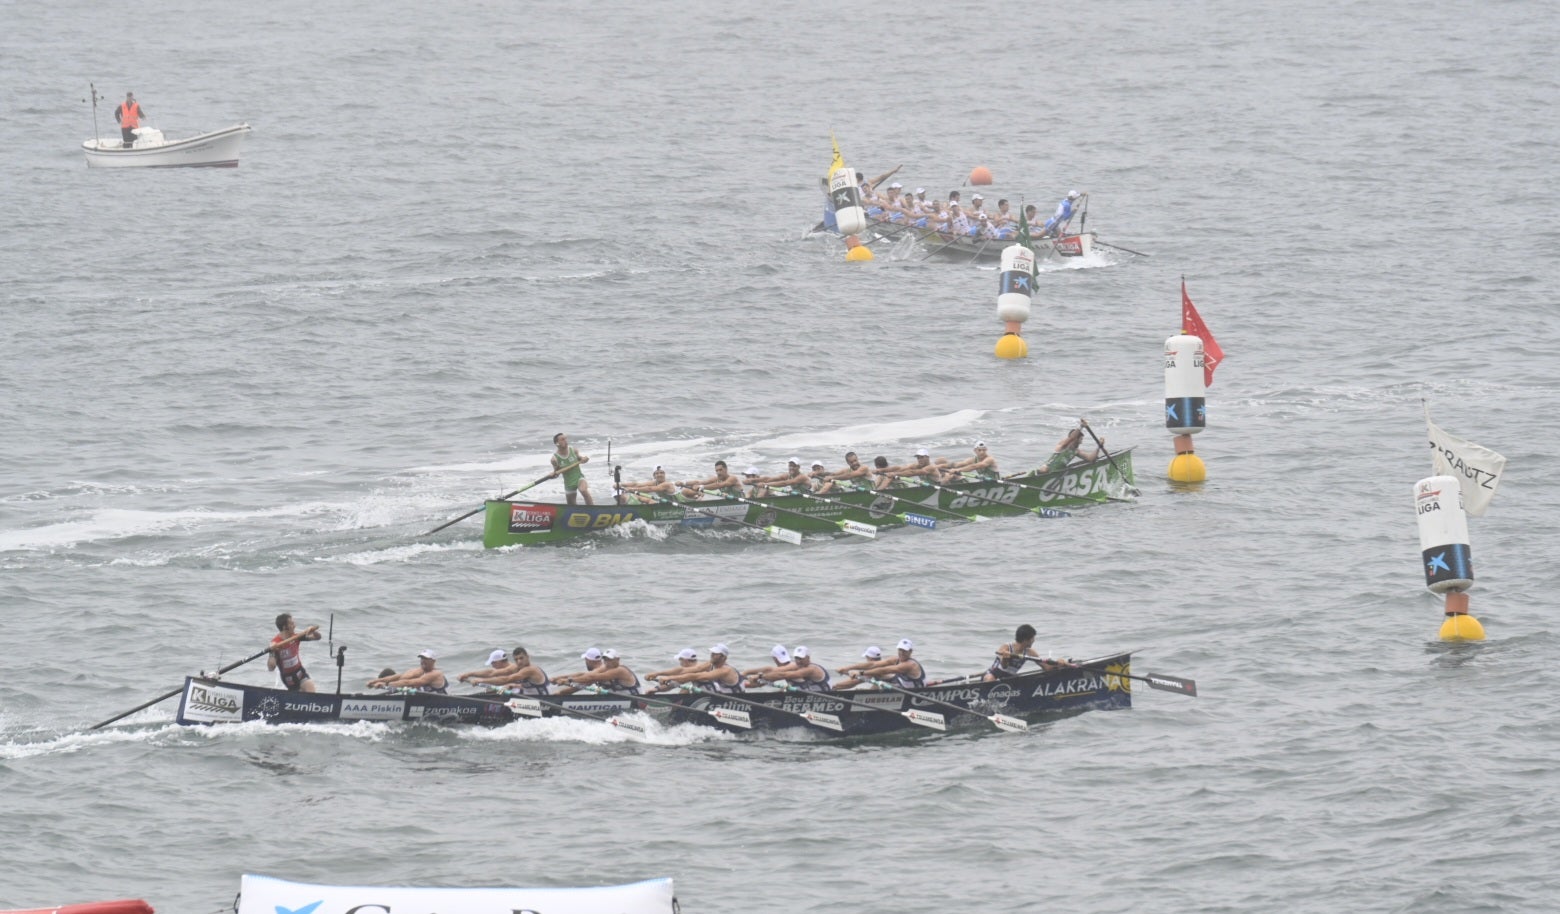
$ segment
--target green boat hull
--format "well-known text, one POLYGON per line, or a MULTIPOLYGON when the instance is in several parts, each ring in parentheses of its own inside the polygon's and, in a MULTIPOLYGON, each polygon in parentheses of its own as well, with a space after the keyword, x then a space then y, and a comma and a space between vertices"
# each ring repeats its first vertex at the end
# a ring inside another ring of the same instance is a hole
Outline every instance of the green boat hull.
POLYGON ((1031 513, 1041 509, 1069 509, 1097 504, 1134 482, 1130 448, 1105 459, 1075 464, 1060 471, 944 485, 941 491, 927 486, 908 486, 880 492, 866 491, 832 492, 824 496, 836 505, 800 495, 783 495, 745 502, 724 498, 674 503, 584 506, 546 502, 490 500, 485 503, 484 544, 486 548, 555 543, 637 522, 673 529, 739 528, 742 524, 777 527, 802 533, 840 533, 842 520, 882 527, 915 524, 959 522, 961 516, 999 516, 1031 513))

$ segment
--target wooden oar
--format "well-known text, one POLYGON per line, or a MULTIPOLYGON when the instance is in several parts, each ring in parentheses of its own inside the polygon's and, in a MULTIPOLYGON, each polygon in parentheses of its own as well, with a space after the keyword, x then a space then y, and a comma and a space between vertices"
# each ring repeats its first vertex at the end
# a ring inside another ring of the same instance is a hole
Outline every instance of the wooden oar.
POLYGON ((878 679, 868 677, 868 681, 879 687, 913 696, 929 703, 949 708, 956 711, 985 718, 1000 729, 1011 732, 1027 732, 1030 726, 1024 720, 999 714, 987 715, 973 709, 934 699, 920 693, 899 687, 878 679))
MULTIPOLYGON (((496 703, 504 704, 511 712, 519 715, 533 717, 543 717, 543 708, 551 708, 561 713, 602 722, 643 735, 646 731, 643 725, 623 719, 616 715, 610 716, 567 707, 559 703, 546 701, 534 696, 516 696, 513 691, 504 687, 488 687, 497 693, 512 696, 508 700, 496 703)), ((623 696, 632 700, 638 696, 623 696)), ((473 697, 473 700, 485 700, 473 697)))
POLYGON ((819 712, 795 712, 727 693, 715 692, 683 683, 680 689, 706 695, 714 699, 727 700, 798 718, 817 727, 843 733, 843 724, 837 716, 819 712))
POLYGON ((832 524, 844 532, 867 538, 876 538, 877 528, 870 524, 847 520, 834 521, 829 519, 806 514, 792 509, 784 508, 762 501, 750 499, 739 495, 729 495, 731 499, 757 507, 771 509, 779 512, 793 515, 819 523, 832 524))
MULTIPOLYGON (((580 464, 576 462, 546 475, 521 488, 501 496, 497 500, 502 501, 507 500, 569 469, 576 467, 580 464)), ((429 536, 485 510, 484 505, 422 534, 420 536, 429 536)))
MULTIPOLYGON (((264 649, 250 656, 221 668, 211 678, 217 677, 269 653, 274 649, 284 647, 301 639, 304 633, 300 632, 274 645, 269 645, 264 649)), ((185 687, 181 686, 165 694, 88 728, 90 730, 97 730, 181 693, 185 687)))
POLYGON ((1097 246, 1101 246, 1121 251, 1138 256, 1147 257, 1151 255, 1133 250, 1099 241, 1097 239, 1092 243, 1097 246))
POLYGON ((1120 477, 1124 486, 1134 495, 1141 494, 1140 490, 1135 487, 1114 460, 1113 456, 1106 450, 1101 439, 1094 433, 1091 426, 1084 420, 1080 418, 1080 424, 1089 434, 1095 442, 1099 452, 1105 456, 1120 477))
POLYGON ((689 514, 711 518, 716 521, 722 521, 736 524, 761 531, 773 539, 795 545, 801 545, 802 537, 800 533, 772 525, 765 526, 748 522, 743 519, 732 518, 717 514, 711 508, 698 508, 697 503, 691 504, 683 502, 664 496, 653 496, 658 502, 683 508, 685 516, 689 514))
MULTIPOLYGON (((1197 688, 1194 680, 1162 674, 1151 674, 1140 676, 1097 668, 1092 666, 1064 663, 1062 667, 1095 672, 1102 676, 1112 676, 1145 682, 1152 688, 1176 693, 1197 698, 1197 688)), ((1035 663, 1045 669, 1040 658, 1025 655, 1024 659, 1035 663)))
MULTIPOLYGON (((902 711, 886 709, 842 697, 839 691, 830 691, 830 697, 849 705, 875 712, 899 714, 916 725, 940 731, 946 731, 946 718, 941 714, 913 709, 902 711)), ((784 691, 808 694, 804 691, 787 682, 781 686, 784 691)))
MULTIPOLYGON (((749 712, 727 709, 716 709, 712 710, 697 708, 677 702, 654 698, 642 693, 636 698, 648 703, 706 715, 720 723, 743 729, 751 729, 752 725, 749 712)), ((603 690, 593 686, 585 690, 599 694, 606 694, 603 690)))
MULTIPOLYGON (((937 522, 935 518, 918 514, 885 512, 888 517, 897 518, 903 524, 922 527, 928 529, 935 529, 937 522)), ((808 499, 849 509, 868 511, 867 507, 855 505, 811 493, 797 493, 808 499)))

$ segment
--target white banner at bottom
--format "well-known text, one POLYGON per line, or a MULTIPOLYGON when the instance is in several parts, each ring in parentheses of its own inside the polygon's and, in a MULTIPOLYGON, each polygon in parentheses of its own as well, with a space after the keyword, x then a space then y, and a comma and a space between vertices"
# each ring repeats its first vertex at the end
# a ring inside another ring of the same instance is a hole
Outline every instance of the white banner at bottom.
POLYGON ((659 878, 625 885, 579 888, 464 888, 340 886, 297 883, 268 877, 244 874, 241 880, 241 898, 237 914, 675 914, 677 909, 672 878, 659 878))

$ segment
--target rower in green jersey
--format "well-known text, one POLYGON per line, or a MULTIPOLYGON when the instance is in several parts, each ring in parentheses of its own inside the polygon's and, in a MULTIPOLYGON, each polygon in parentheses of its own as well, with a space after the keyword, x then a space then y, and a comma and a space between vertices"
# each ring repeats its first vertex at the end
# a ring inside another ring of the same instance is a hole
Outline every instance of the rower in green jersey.
POLYGON ((852 451, 846 453, 844 458, 847 465, 844 470, 822 476, 823 484, 817 489, 819 495, 837 491, 848 491, 871 488, 872 469, 861 463, 856 453, 852 451))
POLYGON ((881 476, 877 489, 883 489, 892 486, 896 479, 906 479, 910 485, 915 485, 917 479, 924 479, 931 483, 939 483, 942 478, 941 469, 932 462, 929 452, 924 448, 916 450, 914 463, 890 468, 881 472, 881 476))
MULTIPOLYGON (((1047 472, 1056 472, 1063 469, 1076 459, 1092 461, 1099 457, 1100 452, 1099 447, 1086 455, 1079 452, 1083 437, 1082 428, 1074 428, 1058 444, 1042 471, 1047 472)), ((1086 420, 1080 420, 1080 425, 1086 427, 1086 420)), ((1102 438, 1099 444, 1103 444, 1102 438)))
POLYGON ((567 504, 572 505, 576 504, 576 494, 583 494, 586 505, 595 505, 581 468, 590 458, 582 455, 569 445, 567 436, 561 432, 552 437, 557 450, 550 457, 553 471, 548 478, 556 477, 562 474, 567 504))
POLYGON ((973 448, 973 457, 945 463, 939 459, 939 464, 943 470, 944 481, 960 481, 960 476, 965 475, 985 479, 996 479, 999 475, 996 460, 990 453, 984 441, 977 441, 973 448))
POLYGON ((765 478, 761 481, 768 490, 770 495, 783 495, 788 493, 805 492, 810 494, 813 490, 812 478, 803 470, 800 459, 793 457, 788 461, 787 470, 784 474, 765 478))
POLYGON ((728 473, 727 463, 723 460, 717 460, 714 465, 714 476, 701 480, 691 480, 680 483, 682 495, 686 498, 695 499, 710 495, 721 497, 734 494, 738 496, 742 495, 742 480, 728 473))
POLYGON ((673 500, 678 500, 677 485, 667 478, 667 473, 663 466, 657 464, 652 472, 652 481, 623 483, 621 487, 622 492, 638 503, 650 503, 673 500))

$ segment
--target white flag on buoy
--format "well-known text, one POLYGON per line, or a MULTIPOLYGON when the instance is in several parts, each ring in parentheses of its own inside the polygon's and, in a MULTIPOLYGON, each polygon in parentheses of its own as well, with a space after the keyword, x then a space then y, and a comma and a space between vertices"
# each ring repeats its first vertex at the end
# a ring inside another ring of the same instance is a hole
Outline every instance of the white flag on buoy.
POLYGON ((1426 416, 1429 444, 1433 453, 1433 468, 1437 475, 1453 476, 1459 480, 1466 513, 1472 516, 1483 516, 1499 485, 1507 461, 1504 456, 1492 450, 1444 431, 1428 418, 1428 410, 1426 416))

